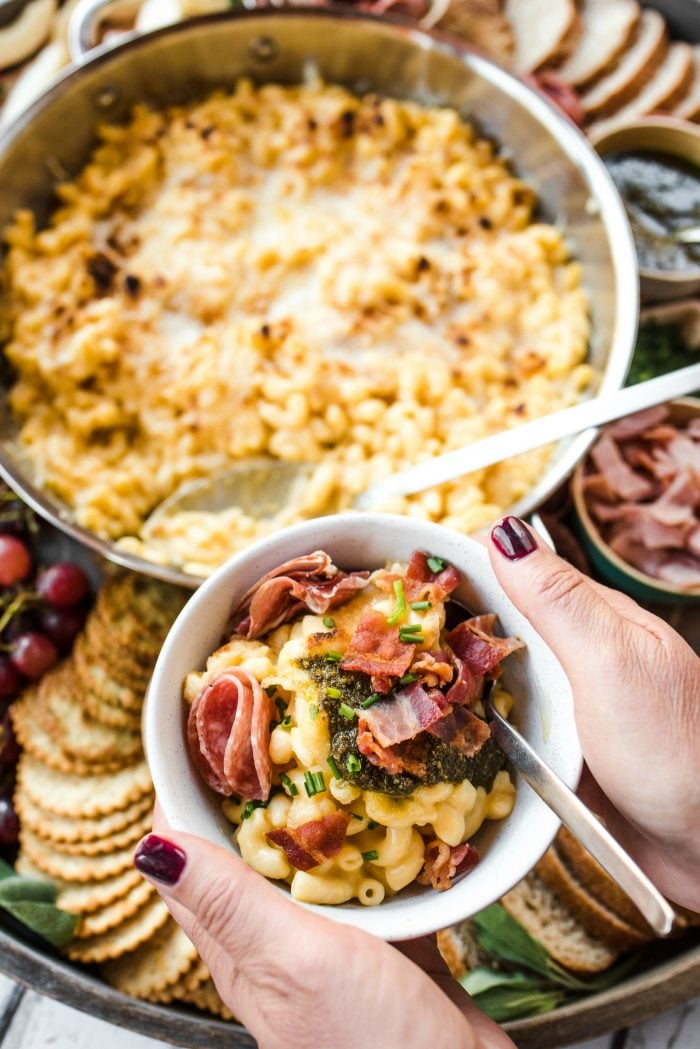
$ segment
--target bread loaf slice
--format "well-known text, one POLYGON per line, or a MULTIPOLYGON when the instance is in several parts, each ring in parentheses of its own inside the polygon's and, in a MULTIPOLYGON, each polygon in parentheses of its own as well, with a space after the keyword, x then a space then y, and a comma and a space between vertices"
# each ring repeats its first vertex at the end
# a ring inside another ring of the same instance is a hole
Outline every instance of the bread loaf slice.
POLYGON ((556 848, 559 855, 576 879, 597 899, 621 918, 642 933, 651 935, 651 930, 641 913, 631 900, 566 827, 561 827, 556 840, 556 848))
POLYGON ((640 7, 636 0, 585 0, 581 13, 581 32, 577 43, 570 56, 557 70, 559 76, 568 84, 578 90, 585 90, 614 67, 618 59, 632 41, 640 19, 640 7))
POLYGON ((453 33, 465 39, 488 55, 506 64, 510 64, 515 50, 515 41, 512 28, 502 9, 503 5, 502 0, 447 0, 447 7, 435 24, 438 29, 453 33))
POLYGON ((515 36, 515 53, 512 65, 518 73, 533 73, 545 66, 556 64, 565 59, 572 49, 579 30, 579 17, 574 0, 506 0, 505 14, 511 25, 515 36))
POLYGON ((614 949, 621 951, 643 944, 653 938, 653 933, 644 934, 617 915, 592 895, 582 884, 577 881, 559 855, 555 847, 549 849, 535 867, 536 873, 552 890, 563 903, 578 919, 588 932, 614 949))
POLYGON ((687 96, 692 83, 694 71, 692 47, 685 43, 676 43, 671 46, 665 59, 645 86, 636 97, 606 120, 596 122, 589 126, 589 132, 599 136, 619 125, 643 116, 670 110, 687 96))
POLYGON ((666 57, 668 45, 665 21, 655 10, 647 9, 642 13, 634 42, 622 55, 614 70, 600 80, 588 91, 582 95, 581 101, 589 119, 596 120, 611 115, 638 96, 666 57))
POLYGON ((470 971, 482 965, 490 965, 489 957, 481 950, 474 934, 474 926, 472 921, 468 919, 454 926, 439 931, 437 935, 437 946, 452 975, 456 979, 461 979, 470 971))
POLYGON ((591 974, 601 972, 610 967, 619 957, 620 951, 589 933, 575 916, 536 873, 531 873, 499 901, 512 917, 522 925, 529 934, 543 945, 553 959, 566 968, 579 974, 591 974))
POLYGON ((677 104, 673 110, 673 115, 681 119, 692 121, 696 121, 700 120, 700 45, 693 47, 693 79, 688 92, 681 102, 677 104))

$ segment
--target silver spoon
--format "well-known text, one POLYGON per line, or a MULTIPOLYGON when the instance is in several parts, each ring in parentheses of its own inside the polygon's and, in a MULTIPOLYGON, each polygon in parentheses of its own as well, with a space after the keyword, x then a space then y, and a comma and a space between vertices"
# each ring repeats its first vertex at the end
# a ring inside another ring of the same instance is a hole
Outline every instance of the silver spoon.
POLYGON ((671 934, 676 916, 669 904, 645 874, 579 798, 569 789, 540 757, 523 737, 497 710, 493 702, 493 682, 484 697, 485 712, 494 739, 523 778, 601 865, 636 905, 647 922, 659 937, 671 934))
POLYGON ((695 226, 672 232, 671 238, 680 243, 695 244, 700 242, 700 226, 695 226))
MULTIPOLYGON (((352 507, 364 511, 391 497, 417 493, 589 429, 700 389, 700 363, 609 394, 599 396, 566 409, 504 431, 424 462, 383 479, 355 497, 352 507)), ((181 511, 215 511, 236 507, 244 513, 259 519, 273 517, 303 490, 318 465, 267 459, 251 459, 242 461, 219 473, 181 486, 152 512, 144 526, 144 533, 166 517, 181 511)))

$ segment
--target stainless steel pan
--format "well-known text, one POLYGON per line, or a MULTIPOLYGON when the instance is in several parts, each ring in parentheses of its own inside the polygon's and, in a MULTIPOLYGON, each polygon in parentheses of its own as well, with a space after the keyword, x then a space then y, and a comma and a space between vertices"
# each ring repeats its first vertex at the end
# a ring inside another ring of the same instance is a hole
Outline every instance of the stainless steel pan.
MULTIPOLYGON (((543 217, 560 225, 583 266, 594 328, 589 358, 601 376, 600 389, 611 393, 622 386, 633 348, 638 314, 637 270, 633 244, 621 202, 603 166, 583 136, 538 93, 458 41, 393 20, 370 17, 343 10, 293 9, 217 15, 192 20, 86 54, 94 20, 105 0, 82 0, 76 11, 71 33, 77 64, 0 138, 0 228, 4 227, 18 207, 31 207, 43 223, 51 211, 56 181, 75 175, 88 158, 98 121, 123 121, 138 99, 157 105, 189 99, 246 76, 258 81, 299 82, 312 62, 322 77, 353 89, 453 106, 501 146, 519 174, 531 182, 539 194, 543 217)), ((201 580, 136 557, 75 524, 70 509, 36 481, 16 441, 16 426, 6 410, 0 432, 0 472, 43 517, 108 559, 140 572, 195 588, 201 580)), ((560 444, 537 486, 512 510, 524 515, 560 485, 590 445, 591 431, 560 444)))

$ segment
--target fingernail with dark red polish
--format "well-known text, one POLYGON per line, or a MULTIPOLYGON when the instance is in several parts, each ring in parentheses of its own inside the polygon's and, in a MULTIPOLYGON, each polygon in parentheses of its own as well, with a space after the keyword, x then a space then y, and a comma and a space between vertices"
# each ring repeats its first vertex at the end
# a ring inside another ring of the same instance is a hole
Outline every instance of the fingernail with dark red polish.
POLYGON ((537 549, 537 542, 529 529, 519 518, 512 516, 506 516, 497 524, 493 528, 491 532, 491 539, 500 554, 508 560, 513 561, 521 559, 537 549))
POLYGON ((134 865, 142 874, 168 885, 176 884, 181 875, 186 863, 186 855, 184 851, 172 843, 154 834, 150 834, 139 843, 134 855, 134 865))

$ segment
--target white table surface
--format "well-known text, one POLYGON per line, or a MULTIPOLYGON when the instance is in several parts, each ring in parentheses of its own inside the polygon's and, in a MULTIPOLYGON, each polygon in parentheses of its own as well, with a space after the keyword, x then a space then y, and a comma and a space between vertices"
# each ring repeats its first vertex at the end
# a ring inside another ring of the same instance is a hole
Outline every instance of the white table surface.
MULTIPOLYGON (((25 991, 0 974, 0 1049, 112 1049, 163 1049, 168 1043, 134 1034, 29 991, 25 991)), ((572 1049, 700 1049, 700 998, 653 1019, 624 1031, 576 1044, 572 1049)))

